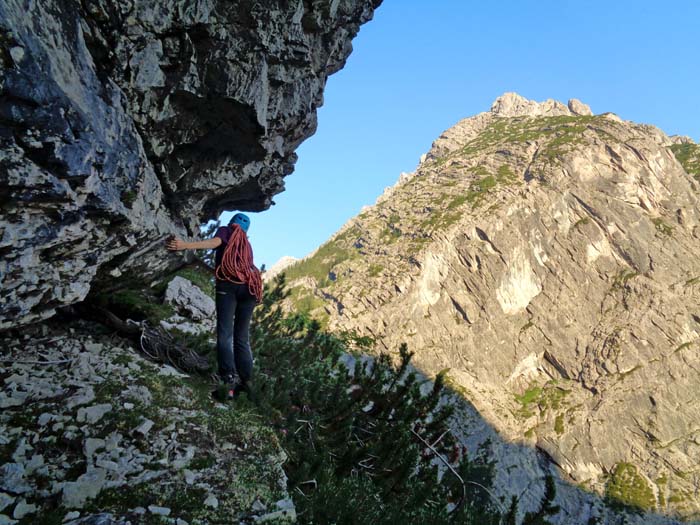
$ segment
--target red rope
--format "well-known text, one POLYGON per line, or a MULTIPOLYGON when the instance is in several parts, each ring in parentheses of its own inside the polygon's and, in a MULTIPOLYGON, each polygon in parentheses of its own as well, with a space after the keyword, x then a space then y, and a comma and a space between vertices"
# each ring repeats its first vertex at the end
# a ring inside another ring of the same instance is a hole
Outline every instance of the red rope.
POLYGON ((220 265, 216 269, 215 274, 217 279, 224 281, 228 281, 237 284, 242 284, 247 283, 250 293, 255 296, 258 302, 262 302, 262 282, 260 272, 254 265, 252 248, 245 233, 239 225, 235 224, 231 226, 231 235, 224 251, 220 265))

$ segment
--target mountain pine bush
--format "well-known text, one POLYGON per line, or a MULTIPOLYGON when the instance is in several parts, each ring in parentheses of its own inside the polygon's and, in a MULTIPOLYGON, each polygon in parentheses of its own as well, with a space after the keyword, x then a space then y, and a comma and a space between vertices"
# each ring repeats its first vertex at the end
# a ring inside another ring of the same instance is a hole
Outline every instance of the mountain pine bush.
POLYGON ((284 277, 280 276, 266 291, 262 307, 258 307, 251 334, 256 358, 256 400, 262 413, 267 414, 277 429, 288 458, 286 469, 301 524, 414 524, 470 523, 487 525, 499 523, 500 517, 491 505, 488 492, 471 482, 488 487, 492 476, 489 464, 481 458, 467 458, 446 425, 452 412, 451 406, 441 402, 446 387, 440 374, 429 389, 420 387, 424 381, 410 365, 412 355, 404 344, 400 349, 398 365, 393 367, 390 357, 384 353, 374 358, 362 357, 359 352, 369 350, 372 341, 349 334, 334 335, 321 330, 318 322, 302 314, 285 316, 278 303, 285 297, 284 277), (461 480, 437 458, 436 452, 451 463, 461 480), (433 444, 434 452, 423 443, 433 444))

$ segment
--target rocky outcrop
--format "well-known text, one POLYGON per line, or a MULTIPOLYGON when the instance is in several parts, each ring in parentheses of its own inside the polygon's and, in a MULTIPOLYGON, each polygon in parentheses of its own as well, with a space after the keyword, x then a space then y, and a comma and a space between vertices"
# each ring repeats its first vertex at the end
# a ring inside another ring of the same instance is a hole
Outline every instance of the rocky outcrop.
POLYGON ((192 334, 215 334, 216 321, 215 310, 215 301, 199 288, 187 279, 177 275, 167 285, 164 298, 164 304, 169 305, 175 312, 171 317, 160 321, 160 325, 167 330, 177 330, 181 332, 192 334))
POLYGON ((292 264, 296 263, 299 259, 289 256, 283 256, 270 267, 263 275, 263 280, 266 282, 271 281, 276 276, 281 273, 292 264))
POLYGON ((515 93, 506 93, 495 100, 489 111, 462 120, 444 132, 433 143, 431 150, 425 155, 424 160, 439 158, 475 138, 480 133, 494 122, 494 118, 515 117, 550 117, 559 116, 568 117, 593 115, 590 108, 576 99, 569 100, 568 106, 552 99, 540 103, 525 98, 515 93))
MULTIPOLYGON (((330 326, 374 336, 390 352, 407 341, 420 368, 432 374, 446 368, 456 387, 506 439, 535 447, 558 466, 564 479, 633 506, 692 518, 700 513, 698 457, 700 450, 700 381, 696 364, 700 353, 700 149, 694 143, 670 139, 655 127, 625 122, 610 113, 594 117, 582 103, 531 102, 511 94, 497 100, 490 111, 465 120, 441 135, 414 174, 405 177, 307 259, 287 270, 293 286, 291 303, 324 317, 330 326)), ((577 515, 575 490, 561 503, 567 514, 577 515)), ((519 494, 534 481, 513 478, 511 494, 519 494)), ((511 460, 497 460, 506 473, 511 460)))
POLYGON ((551 99, 539 103, 521 96, 516 93, 511 92, 503 95, 495 100, 491 107, 490 112, 492 116, 503 117, 517 117, 528 116, 532 117, 547 116, 590 116, 592 113, 589 106, 576 99, 571 99, 566 106, 558 101, 551 99))
POLYGON ((271 205, 273 196, 284 189, 283 178, 293 170, 296 147, 316 130, 316 113, 328 75, 340 69, 351 50, 351 40, 381 0, 295 1, 281 3, 219 0, 147 2, 88 0, 81 2, 5 0, 0 6, 0 252, 0 329, 47 318, 59 307, 82 300, 96 280, 107 281, 126 272, 148 278, 179 262, 160 249, 165 235, 197 236, 200 225, 226 209, 263 210, 271 205))

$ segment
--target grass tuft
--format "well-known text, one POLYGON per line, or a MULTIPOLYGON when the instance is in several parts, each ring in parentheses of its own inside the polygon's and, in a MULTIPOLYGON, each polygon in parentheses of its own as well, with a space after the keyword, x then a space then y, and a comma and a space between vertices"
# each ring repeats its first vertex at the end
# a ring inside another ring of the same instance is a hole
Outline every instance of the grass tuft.
POLYGON ((652 509, 655 505, 656 501, 653 490, 649 483, 640 475, 636 466, 623 462, 617 464, 606 484, 605 493, 606 497, 610 502, 643 510, 652 509))
POLYGON ((671 151, 673 152, 676 158, 681 164, 687 173, 695 178, 700 183, 700 145, 696 144, 675 144, 670 146, 671 151))

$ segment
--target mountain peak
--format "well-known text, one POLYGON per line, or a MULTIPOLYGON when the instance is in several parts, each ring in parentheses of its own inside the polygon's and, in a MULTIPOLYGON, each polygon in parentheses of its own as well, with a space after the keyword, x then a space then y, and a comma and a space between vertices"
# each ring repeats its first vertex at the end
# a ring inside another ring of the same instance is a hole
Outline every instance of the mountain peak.
POLYGON ((274 263, 263 275, 263 279, 266 283, 272 280, 272 279, 291 265, 297 262, 300 259, 290 256, 282 256, 279 260, 274 263))
POLYGON ((570 99, 567 105, 553 99, 548 99, 542 102, 530 100, 514 92, 507 92, 496 99, 491 106, 490 110, 461 120, 445 131, 434 141, 431 149, 426 155, 425 160, 441 157, 460 147, 477 136, 497 119, 504 118, 527 117, 551 117, 564 116, 568 117, 589 116, 593 115, 589 106, 576 99, 570 99))
POLYGON ((514 92, 508 92, 497 98, 491 106, 490 113, 495 116, 502 117, 531 116, 588 116, 593 115, 589 106, 576 99, 570 99, 567 105, 553 99, 549 99, 539 103, 533 100, 530 100, 514 92))

